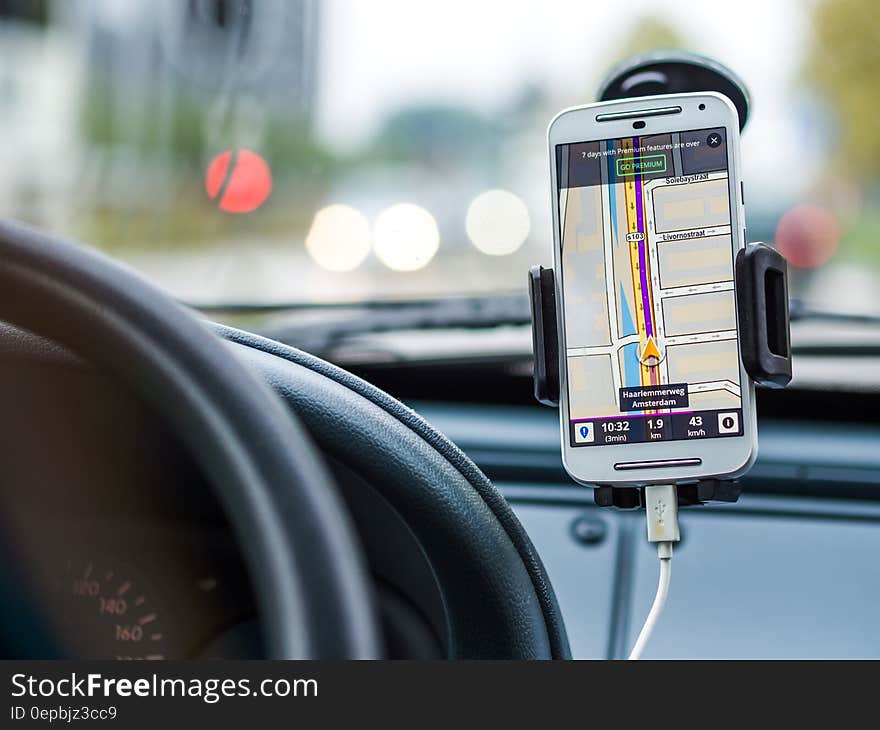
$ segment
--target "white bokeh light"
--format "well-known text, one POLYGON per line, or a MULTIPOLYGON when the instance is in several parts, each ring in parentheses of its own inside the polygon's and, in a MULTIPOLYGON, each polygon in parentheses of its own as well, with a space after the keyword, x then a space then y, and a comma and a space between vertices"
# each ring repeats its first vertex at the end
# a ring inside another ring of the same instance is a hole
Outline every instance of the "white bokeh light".
POLYGON ((414 271, 425 267, 437 252, 440 240, 439 231, 435 220, 429 211, 417 205, 406 203, 400 203, 388 207, 377 217, 373 230, 374 247, 377 257, 389 268, 396 271, 414 271))
POLYGON ((478 250, 488 255, 499 256, 511 254, 522 246, 530 233, 530 219, 527 207, 518 196, 505 190, 495 189, 483 192, 474 199, 468 209, 466 217, 466 230, 470 239, 478 250))
POLYGON ((359 211, 347 205, 333 204, 319 210, 315 215, 305 241, 306 249, 314 261, 322 268, 334 272, 343 272, 352 271, 360 265, 369 253, 371 242, 371 233, 368 219, 359 211))

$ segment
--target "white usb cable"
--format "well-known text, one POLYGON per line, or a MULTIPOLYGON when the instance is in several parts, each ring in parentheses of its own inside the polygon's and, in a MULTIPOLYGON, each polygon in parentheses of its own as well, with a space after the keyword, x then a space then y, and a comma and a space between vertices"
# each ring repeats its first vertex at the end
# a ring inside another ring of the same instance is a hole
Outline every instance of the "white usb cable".
POLYGON ((645 495, 648 541, 657 544, 658 555, 660 562, 660 573, 658 586, 654 601, 629 657, 630 661, 640 658, 664 608, 668 594, 671 576, 671 563, 673 551, 673 543, 680 540, 677 493, 675 485, 654 485, 645 487, 645 495))

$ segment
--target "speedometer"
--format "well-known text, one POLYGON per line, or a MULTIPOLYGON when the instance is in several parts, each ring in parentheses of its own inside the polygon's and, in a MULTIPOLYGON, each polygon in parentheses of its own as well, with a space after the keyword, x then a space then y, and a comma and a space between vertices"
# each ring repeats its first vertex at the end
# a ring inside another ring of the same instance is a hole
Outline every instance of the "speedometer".
POLYGON ((114 525, 112 529, 87 523, 78 531, 99 535, 102 539, 74 545, 74 538, 57 531, 53 540, 21 555, 24 573, 31 577, 25 589, 26 609, 37 615, 34 622, 46 624, 44 658, 174 660, 201 658, 253 658, 265 656, 261 627, 254 609, 251 584, 235 547, 224 534, 217 537, 205 532, 183 533, 135 525, 114 525))
POLYGON ((133 659, 160 660, 166 658, 167 639, 162 614, 152 597, 149 587, 128 569, 120 565, 89 558, 82 560, 67 560, 65 572, 55 578, 56 612, 68 643, 73 643, 66 648, 75 656, 104 659, 133 659))

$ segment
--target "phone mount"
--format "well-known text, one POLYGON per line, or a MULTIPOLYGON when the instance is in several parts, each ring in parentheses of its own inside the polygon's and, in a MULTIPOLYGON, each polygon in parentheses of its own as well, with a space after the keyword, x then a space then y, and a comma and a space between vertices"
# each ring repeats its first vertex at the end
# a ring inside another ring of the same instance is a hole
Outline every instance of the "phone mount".
POLYGON ((600 102, 646 96, 710 91, 720 93, 730 99, 737 111, 742 132, 749 118, 750 97, 744 82, 730 69, 714 60, 697 54, 677 51, 656 51, 631 56, 613 68, 600 85, 597 97, 600 102))
MULTIPOLYGON (((744 368, 754 382, 772 388, 786 387, 792 376, 789 324, 787 269, 786 259, 777 251, 764 243, 748 243, 736 256, 734 270, 740 353, 744 368)), ((713 60, 693 54, 674 52, 657 52, 635 56, 617 66, 600 86, 598 97, 601 101, 641 96, 716 90, 728 97, 737 109, 741 131, 748 121, 749 99, 746 87, 733 72, 713 60)), ((534 395, 540 403, 558 408, 560 387, 559 368, 559 341, 555 276, 552 269, 534 265, 529 272, 534 362, 534 395)), ((740 493, 740 485, 736 480, 708 479, 697 482, 678 485, 679 506, 691 506, 711 501, 736 502, 740 493)), ((596 486, 594 490, 596 505, 622 508, 644 507, 644 487, 596 486)))

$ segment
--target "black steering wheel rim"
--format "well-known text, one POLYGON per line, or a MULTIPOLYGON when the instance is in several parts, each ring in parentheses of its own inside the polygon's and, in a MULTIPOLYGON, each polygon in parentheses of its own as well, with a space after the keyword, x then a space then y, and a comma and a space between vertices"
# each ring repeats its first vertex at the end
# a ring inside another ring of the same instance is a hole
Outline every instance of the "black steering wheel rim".
POLYGON ((16 223, 0 222, 0 319, 57 341, 118 380, 149 403, 190 450, 230 519, 250 572, 271 658, 370 658, 379 655, 379 635, 363 560, 345 510, 305 431, 272 393, 239 362, 225 345, 192 315, 128 269, 91 250, 16 223))

